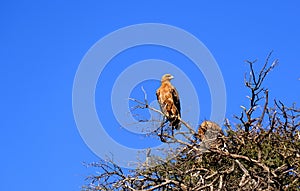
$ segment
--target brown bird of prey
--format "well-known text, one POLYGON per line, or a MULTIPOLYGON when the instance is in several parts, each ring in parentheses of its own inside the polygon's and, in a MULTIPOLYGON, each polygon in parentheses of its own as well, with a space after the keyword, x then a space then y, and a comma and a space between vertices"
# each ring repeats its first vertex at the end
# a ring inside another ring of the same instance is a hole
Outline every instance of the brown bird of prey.
POLYGON ((180 124, 181 114, 180 109, 181 111, 179 96, 177 91, 175 87, 171 84, 170 80, 174 78, 171 74, 166 74, 162 76, 161 81, 161 86, 157 89, 156 94, 158 102, 160 106, 161 110, 164 115, 164 121, 166 118, 165 124, 168 120, 173 131, 175 129, 180 129, 180 124))
POLYGON ((219 139, 218 138, 223 135, 224 135, 222 130, 220 126, 216 123, 211 121, 205 121, 199 126, 198 131, 198 135, 202 142, 203 143, 207 146, 205 147, 218 147, 222 145, 222 141, 219 139))

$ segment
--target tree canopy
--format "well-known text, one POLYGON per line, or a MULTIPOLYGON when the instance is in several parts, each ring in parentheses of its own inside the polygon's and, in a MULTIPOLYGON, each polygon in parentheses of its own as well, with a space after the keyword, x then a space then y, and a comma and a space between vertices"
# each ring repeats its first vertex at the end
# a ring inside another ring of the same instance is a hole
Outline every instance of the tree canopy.
MULTIPOLYGON (((300 111, 295 105, 287 106, 279 100, 269 101, 269 90, 262 85, 268 73, 277 65, 278 60, 270 61, 270 53, 259 71, 255 71, 254 67, 255 61, 246 61, 249 65, 249 76, 245 76, 245 86, 249 91, 248 99, 249 105, 241 106, 241 113, 230 120, 225 118, 224 123, 220 125, 210 121, 205 121, 198 127, 194 128, 182 119, 182 124, 187 127, 188 132, 182 132, 186 139, 182 140, 177 139, 174 134, 166 131, 166 126, 159 127, 160 131, 155 132, 160 139, 171 144, 179 144, 178 149, 165 160, 153 157, 135 169, 125 173, 122 168, 117 165, 112 161, 101 160, 87 165, 97 168, 98 174, 88 176, 82 190, 96 191, 101 190, 143 190, 147 191, 158 190, 273 190, 300 190, 300 184, 300 111)), ((137 102, 143 108, 159 111, 151 107, 145 102, 137 102)))

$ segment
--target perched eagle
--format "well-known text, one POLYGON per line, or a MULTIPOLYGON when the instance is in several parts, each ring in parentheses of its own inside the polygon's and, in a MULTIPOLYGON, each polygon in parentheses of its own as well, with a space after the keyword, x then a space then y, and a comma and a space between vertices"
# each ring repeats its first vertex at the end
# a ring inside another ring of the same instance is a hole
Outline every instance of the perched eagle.
POLYGON ((170 122, 170 126, 172 126, 172 131, 175 127, 176 130, 180 129, 180 122, 181 114, 180 110, 181 110, 180 106, 180 102, 178 93, 175 87, 171 84, 170 80, 174 78, 171 74, 166 74, 162 76, 161 81, 161 86, 157 89, 156 93, 157 99, 161 109, 162 113, 166 116, 163 118, 170 122))
POLYGON ((219 136, 217 135, 223 135, 222 129, 220 127, 217 123, 211 121, 207 121, 207 120, 203 122, 201 122, 203 123, 199 126, 198 131, 199 138, 203 141, 210 139, 215 139, 219 136))
POLYGON ((210 121, 205 121, 199 126, 198 131, 198 135, 202 142, 203 143, 204 143, 206 147, 218 147, 222 145, 222 141, 219 139, 218 138, 223 135, 224 135, 222 130, 218 124, 214 122, 210 121))

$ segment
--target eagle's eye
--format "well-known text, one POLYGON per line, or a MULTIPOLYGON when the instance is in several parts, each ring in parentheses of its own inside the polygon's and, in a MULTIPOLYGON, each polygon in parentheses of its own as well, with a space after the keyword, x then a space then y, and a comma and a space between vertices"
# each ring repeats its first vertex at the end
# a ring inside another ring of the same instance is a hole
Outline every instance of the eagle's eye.
POLYGON ((170 74, 167 74, 166 77, 170 79, 174 77, 170 74))

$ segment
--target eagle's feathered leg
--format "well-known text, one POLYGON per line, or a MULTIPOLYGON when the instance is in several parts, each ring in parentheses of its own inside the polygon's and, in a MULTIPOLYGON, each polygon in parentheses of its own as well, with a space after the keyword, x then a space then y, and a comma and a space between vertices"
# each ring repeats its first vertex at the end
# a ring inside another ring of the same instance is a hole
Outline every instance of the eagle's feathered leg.
POLYGON ((168 122, 168 119, 164 116, 159 128, 153 132, 157 132, 160 128, 160 134, 157 135, 160 137, 160 138, 162 142, 166 142, 165 138, 162 136, 164 135, 163 132, 164 128, 163 130, 164 125, 168 122))

